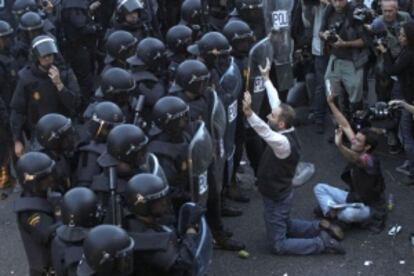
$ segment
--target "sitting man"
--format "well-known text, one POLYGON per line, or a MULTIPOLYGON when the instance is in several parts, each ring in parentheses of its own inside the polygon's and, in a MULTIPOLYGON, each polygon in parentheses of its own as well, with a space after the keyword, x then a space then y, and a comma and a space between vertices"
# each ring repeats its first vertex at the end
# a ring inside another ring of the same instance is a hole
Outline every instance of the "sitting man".
POLYGON ((379 160, 373 153, 377 144, 377 140, 373 131, 369 129, 363 129, 355 134, 346 118, 335 105, 334 101, 334 97, 331 92, 327 99, 330 108, 339 127, 336 131, 335 138, 335 143, 341 153, 348 162, 348 164, 340 178, 350 187, 349 192, 340 189, 326 184, 319 183, 314 188, 314 193, 318 202, 323 215, 347 223, 360 223, 364 226, 375 232, 380 232, 383 228, 385 224, 386 213, 384 193, 385 185, 379 160), (350 142, 350 147, 345 146, 343 142, 343 134, 344 132, 350 142))

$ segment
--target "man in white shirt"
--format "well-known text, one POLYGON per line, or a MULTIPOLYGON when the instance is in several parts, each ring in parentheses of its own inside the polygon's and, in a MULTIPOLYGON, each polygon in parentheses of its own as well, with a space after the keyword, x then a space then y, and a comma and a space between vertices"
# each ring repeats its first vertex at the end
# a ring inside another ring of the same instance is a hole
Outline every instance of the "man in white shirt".
POLYGON ((251 97, 249 92, 245 92, 243 104, 243 111, 250 125, 266 143, 267 147, 261 158, 257 175, 257 183, 264 202, 264 216, 267 234, 273 252, 280 255, 287 254, 305 255, 310 254, 317 254, 325 252, 343 254, 344 250, 334 238, 342 240, 343 236, 341 229, 325 220, 321 221, 310 221, 290 219, 290 211, 293 200, 292 180, 300 157, 298 141, 292 124, 295 114, 294 110, 288 105, 281 103, 277 92, 269 78, 270 63, 268 60, 266 68, 259 67, 265 80, 265 85, 272 111, 268 116, 268 124, 259 118, 251 109, 251 97))

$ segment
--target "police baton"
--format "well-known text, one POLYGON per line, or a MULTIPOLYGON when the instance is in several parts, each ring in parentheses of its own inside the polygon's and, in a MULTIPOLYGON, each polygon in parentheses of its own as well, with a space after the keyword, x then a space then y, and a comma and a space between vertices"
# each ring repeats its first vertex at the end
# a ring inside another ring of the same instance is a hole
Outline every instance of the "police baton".
POLYGON ((142 112, 145 100, 145 96, 143 95, 139 95, 139 96, 134 109, 135 112, 133 121, 134 125, 144 128, 145 127, 145 123, 141 117, 141 112, 142 112))
POLYGON ((117 167, 113 166, 109 168, 109 186, 110 194, 112 217, 112 223, 121 227, 122 223, 121 222, 122 217, 121 210, 121 205, 120 207, 121 201, 119 196, 117 193, 117 183, 116 178, 117 180, 116 172, 116 168, 117 167))

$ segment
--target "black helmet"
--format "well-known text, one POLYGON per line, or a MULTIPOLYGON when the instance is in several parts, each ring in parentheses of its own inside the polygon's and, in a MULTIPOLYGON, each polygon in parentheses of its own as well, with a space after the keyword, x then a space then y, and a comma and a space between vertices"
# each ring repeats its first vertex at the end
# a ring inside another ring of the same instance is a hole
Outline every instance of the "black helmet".
POLYGON ((132 74, 128 71, 121 68, 114 67, 104 71, 101 75, 101 82, 100 89, 104 98, 105 99, 116 102, 117 104, 121 105, 128 101, 131 93, 135 88, 136 84, 132 74))
POLYGON ((194 44, 188 47, 188 51, 192 54, 202 57, 205 62, 207 66, 211 67, 217 59, 221 56, 225 56, 229 55, 231 51, 231 47, 226 37, 222 34, 218 32, 209 32, 205 34, 200 40, 194 44))
POLYGON ((126 204, 130 211, 137 215, 146 216, 155 215, 151 210, 151 205, 156 201, 166 197, 167 193, 168 195, 169 188, 168 184, 164 182, 162 178, 153 174, 145 173, 136 175, 130 179, 126 185, 124 195, 126 204))
POLYGON ((183 129, 186 125, 186 121, 189 109, 189 105, 180 98, 172 96, 167 96, 158 100, 153 108, 152 114, 152 118, 154 122, 160 129, 167 130, 172 130, 183 129))
POLYGON ((78 268, 77 275, 131 275, 133 272, 133 256, 134 242, 132 238, 128 235, 126 231, 119 227, 112 225, 99 225, 90 230, 85 239, 83 245, 83 256, 78 268))
POLYGON ((125 15, 131 13, 135 11, 139 11, 144 9, 144 6, 143 1, 137 0, 120 0, 117 5, 116 12, 119 19, 124 18, 125 15))
POLYGON ((77 187, 71 189, 65 193, 60 204, 61 208, 61 218, 63 223, 69 226, 79 226, 88 228, 96 225, 99 221, 100 215, 98 211, 98 201, 97 197, 93 191, 88 188, 84 187, 77 187))
POLYGON ((261 0, 236 0, 235 3, 236 8, 237 12, 241 19, 248 22, 261 22, 259 21, 263 19, 263 1, 261 0))
POLYGON ((119 162, 120 161, 135 165, 141 165, 146 155, 146 146, 148 142, 148 138, 140 128, 134 125, 130 124, 123 124, 118 126, 117 126, 111 130, 107 138, 107 152, 103 155, 100 163, 104 166, 110 166, 119 162))
POLYGON ((37 139, 40 145, 49 150, 61 152, 70 151, 74 149, 76 139, 76 135, 71 119, 68 118, 60 114, 54 113, 50 113, 41 117, 37 123, 35 129, 37 139))
POLYGON ((94 139, 98 141, 105 142, 107 136, 113 127, 117 126, 125 121, 123 113, 119 106, 112 102, 106 101, 97 104, 94 109, 89 126, 89 130, 91 135, 93 135, 94 139))
POLYGON ((106 48, 108 56, 113 59, 126 61, 127 58, 133 55, 135 48, 134 48, 138 40, 129 32, 121 30, 119 30, 110 34, 107 40, 106 44, 106 48))
POLYGON ((20 19, 18 27, 21 30, 29 32, 38 31, 42 30, 44 25, 44 21, 38 13, 29 11, 23 14, 20 19))
POLYGON ((170 50, 175 53, 180 53, 184 52, 185 53, 187 48, 191 43, 192 45, 192 38, 193 34, 192 29, 184 25, 177 25, 172 27, 167 31, 166 38, 167 45, 170 50))
POLYGON ((45 35, 39 35, 33 39, 31 46, 32 52, 34 57, 37 58, 43 57, 52 54, 58 54, 58 49, 55 41, 52 37, 45 35))
POLYGON ((176 72, 175 76, 175 80, 170 90, 171 93, 184 90, 189 92, 195 95, 199 95, 203 94, 208 84, 210 77, 209 72, 205 64, 200 61, 196 60, 186 60, 179 65, 176 72))
POLYGON ((7 21, 1 20, 0 21, 0 38, 12 35, 14 31, 13 29, 7 21))
POLYGON ((241 20, 234 20, 228 22, 223 29, 223 33, 226 37, 230 43, 233 49, 238 53, 248 54, 250 49, 252 45, 255 40, 254 34, 249 25, 245 22, 241 20))
POLYGON ((156 38, 151 37, 147 37, 139 42, 136 50, 136 54, 128 59, 128 63, 132 66, 145 66, 149 70, 154 72, 159 70, 163 66, 165 66, 165 60, 166 48, 163 42, 156 38))
POLYGON ((206 19, 208 15, 208 9, 209 9, 207 5, 203 6, 203 1, 199 0, 186 0, 182 3, 181 8, 181 17, 185 24, 189 26, 192 30, 196 31, 200 31, 204 22, 203 23, 203 19, 206 19))
POLYGON ((35 0, 16 0, 13 4, 12 9, 12 13, 18 18, 23 14, 26 12, 31 11, 37 12, 38 10, 38 6, 35 0))
POLYGON ((55 166, 55 162, 47 155, 43 153, 39 152, 30 152, 25 154, 17 161, 16 168, 17 178, 20 184, 26 192, 27 191, 37 194, 38 193, 45 193, 48 188, 52 186, 50 181, 46 181, 52 174, 55 166))

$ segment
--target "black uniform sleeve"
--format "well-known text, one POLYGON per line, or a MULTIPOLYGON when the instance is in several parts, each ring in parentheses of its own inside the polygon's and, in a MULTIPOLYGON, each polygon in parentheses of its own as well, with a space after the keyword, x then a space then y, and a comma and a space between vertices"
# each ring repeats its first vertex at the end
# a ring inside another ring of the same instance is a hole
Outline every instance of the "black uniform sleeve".
POLYGON ((45 244, 49 243, 54 234, 56 229, 59 224, 56 224, 53 217, 41 212, 26 212, 18 216, 19 223, 25 231, 31 235, 34 239, 39 241, 40 243, 45 244))
POLYGON ((66 75, 64 79, 62 79, 63 85, 64 83, 64 88, 60 91, 58 92, 60 96, 60 99, 62 103, 71 113, 75 114, 80 104, 80 88, 77 80, 72 70, 73 69, 68 68, 65 70, 66 75))
POLYGON ((27 101, 25 91, 25 83, 20 79, 17 83, 10 105, 11 109, 10 122, 13 139, 15 142, 17 140, 22 141, 22 134, 23 126, 25 122, 26 118, 25 114, 27 109, 27 101))

